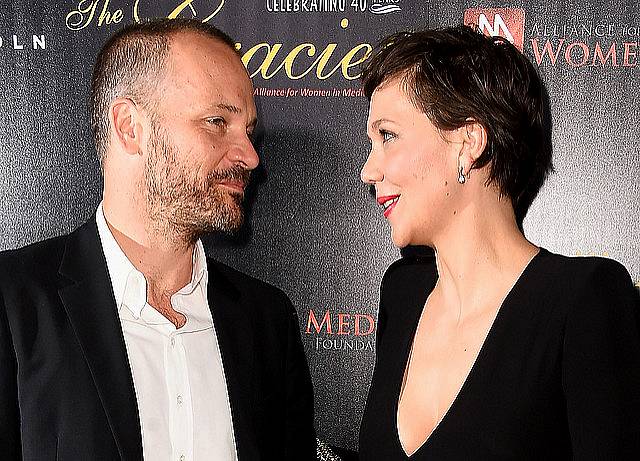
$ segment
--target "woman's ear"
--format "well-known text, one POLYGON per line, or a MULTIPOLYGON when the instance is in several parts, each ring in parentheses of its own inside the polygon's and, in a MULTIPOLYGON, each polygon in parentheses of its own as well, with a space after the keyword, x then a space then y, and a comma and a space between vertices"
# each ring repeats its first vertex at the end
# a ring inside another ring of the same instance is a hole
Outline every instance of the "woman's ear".
POLYGON ((487 132, 483 125, 473 119, 469 118, 466 124, 457 129, 458 138, 462 143, 458 158, 458 164, 459 174, 468 177, 470 171, 477 160, 481 156, 485 149, 487 144, 487 132))

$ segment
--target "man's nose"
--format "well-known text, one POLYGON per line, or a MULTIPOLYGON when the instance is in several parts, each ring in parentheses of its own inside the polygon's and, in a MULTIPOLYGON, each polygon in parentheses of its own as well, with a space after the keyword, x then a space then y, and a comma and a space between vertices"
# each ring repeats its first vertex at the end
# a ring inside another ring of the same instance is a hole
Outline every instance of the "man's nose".
POLYGON ((231 148, 230 159, 234 164, 238 164, 248 170, 253 170, 259 165, 259 157, 250 139, 247 136, 246 139, 231 148))

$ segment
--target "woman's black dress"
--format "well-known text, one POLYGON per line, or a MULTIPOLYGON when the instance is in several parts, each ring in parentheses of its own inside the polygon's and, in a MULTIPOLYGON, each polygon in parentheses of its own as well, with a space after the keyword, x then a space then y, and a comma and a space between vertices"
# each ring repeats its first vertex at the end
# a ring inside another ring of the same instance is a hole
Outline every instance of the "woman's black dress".
POLYGON ((360 431, 359 451, 361 460, 495 460, 600 459, 605 460, 640 459, 640 305, 638 293, 624 267, 612 260, 600 258, 566 258, 541 249, 528 266, 505 299, 471 370, 458 395, 441 421, 421 447, 410 458, 405 454, 399 442, 396 420, 398 399, 413 339, 424 304, 437 280, 434 257, 405 257, 390 267, 383 280, 377 335, 377 354, 374 374, 360 431))

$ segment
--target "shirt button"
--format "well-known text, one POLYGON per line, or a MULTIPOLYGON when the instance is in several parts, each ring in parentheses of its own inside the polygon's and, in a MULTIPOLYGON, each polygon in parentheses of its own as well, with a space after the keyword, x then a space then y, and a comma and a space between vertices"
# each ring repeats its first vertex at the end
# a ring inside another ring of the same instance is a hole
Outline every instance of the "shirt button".
POLYGON ((184 454, 182 456, 181 454, 179 460, 181 461, 185 461, 186 458, 184 454))
POLYGON ((170 343, 172 347, 175 346, 175 337, 171 337, 170 342, 170 343))
POLYGON ((177 398, 177 402, 179 405, 183 403, 183 399, 181 395, 178 395, 177 398))

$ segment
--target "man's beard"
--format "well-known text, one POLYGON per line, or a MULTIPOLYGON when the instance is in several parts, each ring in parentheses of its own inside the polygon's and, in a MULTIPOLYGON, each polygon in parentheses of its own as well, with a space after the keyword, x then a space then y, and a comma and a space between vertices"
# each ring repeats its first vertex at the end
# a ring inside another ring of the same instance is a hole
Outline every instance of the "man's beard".
POLYGON ((156 123, 152 123, 152 134, 148 144, 148 157, 145 167, 143 184, 149 218, 158 231, 172 233, 180 239, 192 243, 206 233, 217 232, 234 233, 242 226, 244 215, 242 204, 244 194, 231 192, 218 183, 224 180, 242 181, 246 185, 250 177, 250 171, 239 166, 223 170, 215 170, 208 175, 205 180, 200 180, 190 173, 195 169, 178 161, 179 153, 177 147, 172 144, 166 131, 156 123))

